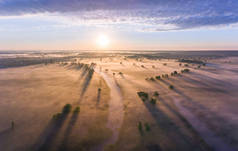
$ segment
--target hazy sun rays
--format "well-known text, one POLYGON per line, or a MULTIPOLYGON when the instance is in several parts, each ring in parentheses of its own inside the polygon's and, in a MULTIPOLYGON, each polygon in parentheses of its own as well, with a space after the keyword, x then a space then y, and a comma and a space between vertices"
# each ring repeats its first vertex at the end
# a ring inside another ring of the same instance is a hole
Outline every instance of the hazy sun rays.
POLYGON ((110 40, 109 36, 103 33, 102 33, 98 35, 96 41, 97 47, 101 49, 106 49, 110 44, 110 40))

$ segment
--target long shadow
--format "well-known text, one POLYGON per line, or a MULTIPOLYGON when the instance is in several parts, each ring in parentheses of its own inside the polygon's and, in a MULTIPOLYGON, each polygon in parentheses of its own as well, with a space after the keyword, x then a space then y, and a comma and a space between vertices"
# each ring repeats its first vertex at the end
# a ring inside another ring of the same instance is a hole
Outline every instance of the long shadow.
MULTIPOLYGON (((187 102, 189 104, 191 104, 191 108, 188 108, 189 110, 196 110, 196 108, 200 109, 204 112, 199 112, 200 116, 204 117, 203 118, 199 118, 199 120, 203 121, 207 126, 210 129, 215 132, 217 133, 215 134, 221 136, 222 139, 224 137, 231 142, 238 142, 235 138, 230 137, 227 133, 232 133, 232 130, 229 128, 233 125, 227 121, 227 120, 220 116, 216 113, 212 111, 208 108, 203 105, 196 102, 190 97, 185 94, 175 86, 175 88, 173 91, 180 96, 184 98, 183 100, 187 102), (209 118, 207 118, 207 114, 208 115, 213 118, 213 122, 208 122, 209 118), (223 124, 229 125, 228 127, 226 126, 218 126, 221 125, 225 125, 223 124)), ((166 84, 170 84, 169 82, 165 82, 166 84)), ((228 142, 225 140, 224 140, 224 141, 228 142)), ((193 112, 195 111, 191 111, 193 112)), ((236 127, 235 125, 234 127, 236 127)))
MULTIPOLYGON (((206 90, 208 92, 217 92, 225 94, 229 93, 228 92, 228 91, 224 89, 224 85, 220 85, 216 82, 212 82, 205 79, 201 79, 199 80, 192 78, 191 77, 184 74, 183 77, 179 77, 179 79, 175 78, 171 78, 164 80, 166 79, 160 79, 160 81, 168 86, 172 83, 170 83, 165 80, 168 80, 180 86, 182 86, 178 84, 182 82, 180 81, 183 80, 183 83, 191 83, 195 84, 201 87, 195 87, 197 88, 201 88, 202 90, 206 90)), ((155 82, 158 83, 158 81, 155 82)))
POLYGON ((82 79, 88 72, 88 68, 87 67, 83 67, 82 72, 80 75, 80 79, 82 79))
POLYGON ((74 68, 77 70, 81 70, 83 66, 83 64, 79 64, 74 68))
POLYGON ((82 90, 81 90, 79 102, 81 101, 90 83, 92 79, 94 73, 94 69, 92 68, 90 69, 89 69, 88 73, 82 85, 82 90))
POLYGON ((161 147, 157 144, 149 144, 151 145, 147 145, 146 147, 148 151, 162 151, 161 147))
POLYGON ((88 64, 82 64, 84 65, 80 68, 82 68, 82 72, 80 76, 80 80, 81 79, 89 73, 91 69, 94 69, 95 65, 96 64, 91 64, 89 67, 88 64))
POLYGON ((233 83, 226 81, 225 81, 211 77, 205 74, 202 74, 197 72, 192 74, 193 76, 194 77, 195 77, 205 80, 209 81, 212 85, 218 85, 222 87, 226 84, 226 85, 230 86, 229 85, 233 83))
MULTIPOLYGON (((192 77, 185 74, 184 73, 182 80, 186 81, 188 83, 193 83, 203 87, 208 87, 208 88, 212 86, 211 82, 210 84, 209 81, 206 80, 206 81, 203 79, 198 79, 192 78, 192 77)), ((171 79, 171 81, 175 81, 175 79, 171 79)))
POLYGON ((4 146, 5 141, 8 140, 11 135, 14 131, 12 128, 7 128, 9 129, 6 129, 2 131, 0 131, 0 149, 1 151, 1 147, 4 146))
POLYGON ((11 128, 7 128, 9 129, 6 129, 2 131, 0 131, 0 139, 5 137, 7 135, 11 133, 12 131, 13 133, 13 129, 11 128))
MULTIPOLYGON (((201 146, 200 142, 198 143, 194 143, 194 141, 185 134, 181 132, 180 128, 176 123, 171 120, 172 119, 162 111, 155 106, 148 103, 148 101, 145 101, 144 104, 147 109, 150 113, 157 123, 157 124, 164 132, 168 134, 171 141, 175 143, 178 150, 183 150, 181 149, 189 147, 190 149, 194 148, 202 150, 204 146, 201 146), (179 140, 183 140, 183 142, 182 142, 179 140), (174 137, 171 137, 172 136, 174 137)), ((207 150, 210 150, 208 146, 207 145, 207 150)))
POLYGON ((101 90, 98 90, 97 97, 97 107, 99 105, 101 97, 101 90))
MULTIPOLYGON (((206 107, 200 104, 195 102, 192 98, 186 95, 185 93, 178 89, 178 87, 182 87, 181 86, 175 85, 175 87, 172 91, 179 95, 180 97, 181 95, 184 99, 182 100, 189 102, 187 103, 192 103, 193 106, 198 107, 203 110, 207 112, 211 115, 215 116, 219 116, 213 112, 206 107)), ((165 84, 169 86, 170 84, 171 86, 171 83, 165 80, 161 80, 161 82, 163 82, 165 84)))
POLYGON ((37 141, 31 150, 36 151, 49 151, 53 145, 54 141, 57 137, 66 119, 68 115, 66 114, 65 114, 61 117, 57 119, 52 119, 47 126, 41 135, 37 140, 37 141))
POLYGON ((64 133, 63 139, 60 146, 59 145, 58 151, 67 151, 67 147, 69 139, 69 137, 71 134, 74 126, 76 122, 78 117, 78 113, 75 112, 71 117, 68 125, 64 133))
MULTIPOLYGON (((180 97, 181 95, 184 99, 182 100, 189 102, 190 104, 191 102, 193 106, 198 107, 201 109, 203 109, 205 111, 209 112, 210 115, 218 116, 217 115, 209 110, 209 109, 202 105, 197 103, 190 97, 185 94, 185 93, 178 89, 179 85, 178 88, 176 84, 175 87, 172 91, 179 95, 180 97)), ((168 86, 173 84, 167 81, 162 79, 163 80, 159 80, 162 82, 166 85, 168 86)))
POLYGON ((117 87, 121 89, 121 86, 116 78, 117 77, 113 77, 114 80, 117 86, 117 87))
POLYGON ((186 128, 188 128, 195 137, 193 138, 197 139, 198 142, 203 146, 209 147, 210 150, 212 150, 201 137, 199 134, 193 127, 189 122, 184 116, 179 113, 181 112, 179 112, 169 105, 162 97, 158 97, 161 103, 166 106, 167 109, 175 115, 185 124, 186 128))
MULTIPOLYGON (((205 150, 213 150, 202 138, 199 134, 187 120, 184 116, 179 113, 181 112, 179 112, 169 105, 162 97, 158 96, 158 98, 163 105, 171 112, 181 120, 185 125, 194 137, 193 143, 195 144, 199 144, 200 147, 205 150)), ((153 83, 161 88, 165 91, 164 88, 167 89, 169 88, 167 86, 167 88, 163 85, 162 85, 157 81, 155 82, 153 82, 153 83)), ((170 83, 162 79, 161 81, 165 83, 164 84, 168 86, 169 84, 170 86, 170 83)), ((188 100, 188 97, 187 98, 188 100)))
MULTIPOLYGON (((144 103, 146 107, 152 116, 156 121, 158 126, 166 132, 164 133, 172 133, 174 134, 170 134, 169 138, 173 140, 173 142, 177 142, 177 140, 181 138, 191 145, 190 149, 193 148, 200 148, 200 150, 212 150, 202 139, 201 137, 193 139, 189 139, 189 137, 182 133, 179 129, 180 129, 178 125, 171 120, 170 117, 156 107, 148 103, 148 100, 144 102, 144 103), (171 137, 171 135, 177 136, 175 137, 171 137)), ((177 114, 175 110, 173 110, 174 113, 181 118, 181 120, 185 121, 184 117, 178 113, 177 114)), ((128 81, 129 84, 135 85, 135 83, 128 81)), ((195 134, 197 134, 194 129, 193 129, 194 134, 197 136, 200 136, 195 134)), ((158 85, 157 80, 156 82, 151 82, 153 83, 157 83, 158 85)), ((190 125, 188 122, 186 125, 190 125)), ((172 110, 172 109, 170 106, 169 108, 172 110)), ((166 84, 169 85, 169 83, 166 84)), ((162 87, 161 84, 160 87, 162 87)), ((168 89, 168 88, 169 87, 165 88, 168 89)), ((138 85, 137 83, 136 85, 138 85)), ((178 142, 177 144, 179 144, 178 142)))
POLYGON ((123 79, 125 79, 125 76, 124 75, 119 73, 120 77, 123 79))

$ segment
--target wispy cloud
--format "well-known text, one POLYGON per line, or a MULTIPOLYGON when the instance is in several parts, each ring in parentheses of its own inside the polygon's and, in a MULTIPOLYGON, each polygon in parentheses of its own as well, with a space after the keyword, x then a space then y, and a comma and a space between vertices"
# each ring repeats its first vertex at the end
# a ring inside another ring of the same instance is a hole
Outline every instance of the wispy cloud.
POLYGON ((121 25, 133 25, 140 30, 166 31, 171 30, 180 30, 197 28, 208 27, 215 27, 217 26, 234 24, 238 23, 238 0, 4 0, 0 0, 0 16, 10 17, 11 16, 19 16, 33 14, 47 14, 48 17, 61 17, 68 18, 62 20, 71 22, 71 24, 98 25, 110 25, 114 26, 121 25))

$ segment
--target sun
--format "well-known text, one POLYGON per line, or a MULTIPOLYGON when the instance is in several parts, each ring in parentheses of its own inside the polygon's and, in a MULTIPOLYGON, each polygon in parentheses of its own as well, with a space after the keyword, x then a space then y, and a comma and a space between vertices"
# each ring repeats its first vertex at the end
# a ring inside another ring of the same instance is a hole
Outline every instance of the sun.
POLYGON ((100 48, 104 48, 108 47, 108 46, 110 42, 109 37, 108 36, 104 34, 100 34, 97 39, 97 43, 100 48))

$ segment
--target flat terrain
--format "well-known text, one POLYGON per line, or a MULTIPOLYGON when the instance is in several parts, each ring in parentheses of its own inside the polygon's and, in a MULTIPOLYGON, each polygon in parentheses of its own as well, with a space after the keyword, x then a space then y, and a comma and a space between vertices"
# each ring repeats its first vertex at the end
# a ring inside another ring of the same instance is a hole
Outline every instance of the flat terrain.
POLYGON ((229 151, 238 150, 238 92, 238 57, 233 57, 235 52, 226 54, 216 53, 191 53, 157 54, 153 52, 147 53, 137 53, 133 52, 125 53, 118 52, 114 53, 92 53, 86 52, 77 54, 57 54, 57 58, 51 54, 41 59, 42 55, 34 54, 34 57, 17 58, 14 60, 5 56, 0 62, 0 150, 9 151, 85 151, 89 150, 96 151, 146 151, 210 151, 214 150, 221 151, 229 151), (60 113, 66 104, 71 104, 71 111, 59 118, 55 118, 55 114, 60 113), (149 97, 139 96, 138 92, 145 92, 149 97), (74 111, 77 107, 81 108, 79 112, 74 111))

